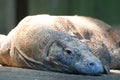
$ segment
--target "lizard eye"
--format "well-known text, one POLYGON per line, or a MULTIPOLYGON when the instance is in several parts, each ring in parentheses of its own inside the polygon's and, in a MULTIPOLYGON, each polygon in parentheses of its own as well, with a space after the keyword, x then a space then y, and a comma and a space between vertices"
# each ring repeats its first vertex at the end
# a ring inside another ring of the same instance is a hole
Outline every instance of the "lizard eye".
POLYGON ((67 49, 66 48, 65 52, 70 55, 72 54, 72 51, 67 49))

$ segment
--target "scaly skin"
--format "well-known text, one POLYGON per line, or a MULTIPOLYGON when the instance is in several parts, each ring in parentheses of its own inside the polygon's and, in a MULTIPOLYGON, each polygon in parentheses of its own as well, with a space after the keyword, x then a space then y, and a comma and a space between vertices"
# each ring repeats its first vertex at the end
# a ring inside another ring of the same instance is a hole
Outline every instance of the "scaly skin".
MULTIPOLYGON (((107 32, 108 31, 110 30, 110 26, 99 20, 88 17, 80 16, 57 16, 41 15, 37 15, 33 16, 29 16, 24 19, 20 24, 22 24, 29 25, 25 23, 28 21, 30 26, 35 26, 39 27, 40 26, 44 26, 44 28, 49 29, 55 30, 57 31, 64 32, 81 40, 81 39, 84 40, 90 41, 92 43, 100 42, 105 45, 109 49, 115 48, 114 42, 113 42, 111 38, 107 32), (112 43, 114 44, 111 44, 112 43)), ((98 54, 102 55, 101 52, 98 52, 98 54)), ((106 65, 108 65, 111 63, 106 63, 106 65)), ((107 50, 106 53, 107 54, 109 55, 107 50)), ((110 56, 107 57, 110 59, 110 56)), ((108 66, 108 70, 109 72, 109 68, 108 66)), ((104 58, 104 55, 103 56, 104 58)))
MULTIPOLYGON (((93 44, 97 46, 96 43, 97 42, 101 42, 102 45, 103 43, 108 50, 103 52, 108 55, 109 55, 108 58, 110 60, 112 60, 110 61, 112 62, 105 65, 111 64, 111 66, 110 67, 114 69, 116 68, 120 68, 120 63, 112 63, 115 61, 119 61, 120 58, 118 57, 120 52, 116 45, 116 43, 113 38, 113 37, 110 36, 109 31, 111 30, 111 26, 107 24, 100 20, 89 17, 81 16, 57 16, 42 15, 38 15, 34 16, 29 16, 25 19, 30 20, 30 22, 32 26, 36 25, 40 26, 38 25, 44 25, 46 28, 59 31, 64 32, 77 38, 81 40, 82 39, 88 40, 93 44), (108 52, 109 50, 109 54, 108 52), (112 59, 110 59, 111 57, 112 59), (114 64, 114 68, 113 66, 114 64)), ((103 57, 105 56, 101 54, 102 53, 98 51, 98 53, 100 53, 103 57)))
POLYGON ((120 69, 120 55, 119 57, 120 53, 120 28, 114 28, 116 29, 112 29, 108 31, 109 35, 111 36, 113 40, 116 44, 115 44, 117 48, 112 50, 111 51, 111 60, 112 58, 111 62, 112 60, 111 64, 111 68, 114 69, 120 69))
MULTIPOLYGON (((5 63, 6 58, 2 56, 5 60, 0 62, 4 62, 5 65, 20 67, 24 67, 36 69, 49 70, 62 72, 75 73, 79 73, 91 75, 96 75, 100 74, 104 72, 109 73, 110 68, 110 64, 113 65, 120 65, 118 64, 114 64, 110 63, 115 60, 119 61, 119 58, 115 58, 111 53, 115 53, 110 51, 116 49, 116 47, 115 43, 109 34, 110 29, 111 29, 109 25, 99 20, 93 18, 81 16, 56 16, 42 15, 38 15, 36 16, 29 16, 25 18, 19 23, 17 27, 10 32, 7 37, 7 41, 6 42, 11 45, 8 53, 9 63, 5 63), (72 40, 68 41, 66 41, 66 39, 71 37, 72 40), (101 65, 104 66, 104 71, 101 67, 101 65), (64 49, 64 46, 68 47, 64 49), (72 51, 72 55, 71 57, 71 53, 72 51), (78 52, 75 51, 78 50, 78 52), (70 36, 75 36, 73 37, 70 36)), ((119 54, 114 54, 117 55, 119 54)))
POLYGON ((9 41, 11 40, 8 40, 6 35, 4 35, 0 34, 0 64, 5 65, 7 64, 5 63, 9 63, 7 65, 9 64, 10 58, 8 52, 9 54, 10 48, 10 42, 9 41))
POLYGON ((103 73, 104 72, 104 68, 100 60, 92 54, 92 52, 85 41, 80 40, 69 35, 65 33, 58 31, 53 30, 49 28, 47 28, 47 25, 42 23, 42 25, 32 23, 30 18, 26 19, 26 18, 20 22, 16 28, 15 28, 7 35, 5 40, 3 41, 7 44, 0 44, 3 45, 3 46, 1 50, 5 48, 6 50, 2 51, 0 51, 0 57, 4 58, 0 60, 1 63, 5 65, 19 67, 31 68, 33 69, 48 70, 61 72, 72 73, 84 74, 89 75, 99 75, 103 73), (9 45, 7 50, 6 48, 6 45, 9 45), (7 56, 7 57, 5 56, 6 54, 7 56))

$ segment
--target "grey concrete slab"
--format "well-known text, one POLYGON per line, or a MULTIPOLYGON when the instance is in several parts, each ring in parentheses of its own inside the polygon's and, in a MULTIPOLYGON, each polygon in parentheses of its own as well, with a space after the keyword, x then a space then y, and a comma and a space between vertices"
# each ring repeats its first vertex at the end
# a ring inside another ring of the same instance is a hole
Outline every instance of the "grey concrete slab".
POLYGON ((0 70, 0 80, 120 80, 120 71, 115 71, 113 70, 111 71, 112 73, 108 75, 96 76, 87 76, 83 75, 67 74, 53 72, 41 71, 37 70, 25 69, 20 68, 6 67, 2 67, 1 65, 0 70))

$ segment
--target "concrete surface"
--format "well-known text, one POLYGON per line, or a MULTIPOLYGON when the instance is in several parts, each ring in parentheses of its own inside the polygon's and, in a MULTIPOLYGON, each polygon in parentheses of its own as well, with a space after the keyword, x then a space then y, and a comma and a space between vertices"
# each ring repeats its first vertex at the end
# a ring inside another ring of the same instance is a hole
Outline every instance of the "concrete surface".
POLYGON ((24 69, 20 68, 6 67, 2 67, 1 65, 0 70, 0 80, 120 80, 120 71, 118 70, 111 70, 111 74, 107 75, 97 76, 88 76, 82 75, 66 74, 53 72, 41 71, 36 70, 24 69))

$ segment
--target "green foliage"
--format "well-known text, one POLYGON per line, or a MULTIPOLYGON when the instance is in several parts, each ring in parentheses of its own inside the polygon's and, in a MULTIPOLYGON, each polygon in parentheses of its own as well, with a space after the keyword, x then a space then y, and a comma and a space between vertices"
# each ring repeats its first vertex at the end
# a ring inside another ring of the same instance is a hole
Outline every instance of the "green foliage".
POLYGON ((120 7, 119 2, 120 4, 120 0, 29 0, 29 14, 46 14, 61 15, 81 15, 94 17, 102 20, 112 25, 119 24, 120 24, 120 14, 119 16, 120 12, 119 9, 120 7))

